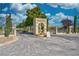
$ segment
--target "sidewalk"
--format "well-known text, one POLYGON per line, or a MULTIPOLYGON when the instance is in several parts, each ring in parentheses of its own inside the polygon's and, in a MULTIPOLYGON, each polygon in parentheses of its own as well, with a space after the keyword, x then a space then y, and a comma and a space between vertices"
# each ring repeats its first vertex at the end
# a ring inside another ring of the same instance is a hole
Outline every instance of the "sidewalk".
POLYGON ((4 35, 0 35, 0 46, 7 44, 8 44, 15 41, 16 39, 16 37, 12 35, 8 36, 10 37, 5 37, 4 35))

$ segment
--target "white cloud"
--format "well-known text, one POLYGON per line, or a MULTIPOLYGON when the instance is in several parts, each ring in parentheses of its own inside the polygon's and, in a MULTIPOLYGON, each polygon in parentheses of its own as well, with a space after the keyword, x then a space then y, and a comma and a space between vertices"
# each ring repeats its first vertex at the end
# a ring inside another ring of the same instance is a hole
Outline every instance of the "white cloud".
POLYGON ((56 14, 56 17, 60 17, 65 18, 68 16, 66 16, 61 12, 60 12, 56 14))
POLYGON ((79 6, 78 8, 79 4, 77 3, 51 3, 53 4, 48 4, 53 7, 56 6, 57 8, 58 4, 61 8, 65 9, 68 9, 79 8, 79 6))
POLYGON ((16 15, 14 14, 13 13, 11 18, 13 19, 13 22, 18 23, 19 23, 26 19, 28 17, 24 14, 26 14, 26 10, 28 9, 32 9, 38 5, 34 4, 29 4, 31 3, 27 4, 24 4, 20 3, 16 4, 16 2, 14 5, 14 2, 11 6, 11 9, 16 11, 17 12, 16 15))
MULTIPOLYGON (((15 22, 16 24, 20 23, 27 18, 27 16, 19 13, 15 14, 11 14, 11 18, 14 25, 15 22)), ((0 14, 0 19, 1 17, 0 22, 1 24, 0 25, 4 23, 5 23, 6 15, 7 14, 0 14)))
POLYGON ((47 4, 53 7, 57 6, 55 7, 57 8, 59 4, 60 8, 65 9, 74 9, 74 7, 76 11, 79 15, 79 3, 54 3, 50 4, 47 4))
POLYGON ((14 5, 14 2, 11 6, 11 9, 16 11, 17 12, 16 15, 14 14, 13 13, 11 18, 13 19, 13 23, 20 23, 27 18, 26 13, 27 8, 28 9, 32 9, 38 5, 34 4, 29 4, 31 3, 27 4, 24 4, 20 3, 16 4, 16 2, 14 5))
POLYGON ((4 7, 6 8, 2 9, 2 11, 7 11, 8 9, 8 7, 4 7))
POLYGON ((68 9, 78 8, 79 4, 75 3, 63 3, 58 5, 62 6, 61 7, 61 8, 68 9))
POLYGON ((6 14, 0 14, 0 17, 6 17, 6 14))
POLYGON ((11 9, 18 10, 16 11, 21 11, 22 9, 22 4, 20 3, 18 4, 15 3, 11 4, 11 9))
POLYGON ((19 17, 17 15, 11 14, 12 22, 17 24, 18 23, 20 22, 19 17))
POLYGON ((50 17, 52 15, 49 13, 44 14, 48 17, 50 17))
POLYGON ((65 15, 61 12, 57 13, 55 16, 51 16, 50 20, 48 21, 50 26, 51 24, 61 22, 63 19, 68 18, 69 20, 73 20, 73 16, 67 16, 65 15))
POLYGON ((32 4, 28 3, 30 4, 25 4, 24 3, 23 8, 28 9, 32 9, 37 6, 36 4, 32 4))
POLYGON ((13 23, 20 23, 27 18, 27 16, 19 13, 15 14, 17 15, 13 14, 12 13, 11 17, 13 21, 13 23))
POLYGON ((5 24, 6 14, 0 14, 0 26, 3 26, 5 24))
POLYGON ((66 16, 61 12, 58 13, 54 16, 53 16, 50 18, 54 21, 60 21, 65 18, 67 18, 67 16, 66 16))
POLYGON ((59 6, 55 3, 50 3, 47 5, 53 6, 51 7, 57 8, 59 6))
POLYGON ((38 5, 35 4, 29 4, 31 3, 27 4, 24 4, 20 3, 16 4, 16 2, 14 5, 14 2, 11 6, 11 9, 13 9, 17 11, 18 12, 26 12, 27 9, 32 9, 38 5))
MULTIPOLYGON (((15 10, 16 12, 16 14, 11 14, 11 16, 13 23, 16 23, 17 24, 21 22, 27 18, 26 13, 27 8, 28 9, 32 9, 38 5, 34 4, 29 4, 31 3, 27 4, 17 3, 13 3, 12 5, 11 3, 10 10, 15 10)), ((0 14, 0 16, 2 19, 6 19, 6 14, 0 14)), ((2 9, 2 11, 6 11, 4 12, 8 11, 8 7, 4 7, 6 8, 2 9)), ((0 22, 2 21, 1 19, 0 22)))

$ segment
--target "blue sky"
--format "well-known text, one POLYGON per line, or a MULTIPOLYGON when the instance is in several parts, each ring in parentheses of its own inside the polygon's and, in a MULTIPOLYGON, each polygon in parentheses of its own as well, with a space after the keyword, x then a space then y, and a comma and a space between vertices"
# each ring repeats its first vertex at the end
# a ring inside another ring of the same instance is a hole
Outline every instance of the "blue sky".
POLYGON ((16 4, 12 3, 14 4, 10 3, 6 4, 8 3, 4 3, 2 4, 1 2, 0 7, 0 25, 4 25, 5 21, 6 17, 5 19, 6 14, 12 13, 10 14, 13 16, 11 16, 13 24, 19 24, 20 23, 27 18, 26 11, 28 9, 32 9, 37 6, 39 6, 40 7, 42 12, 45 13, 48 18, 49 21, 48 22, 49 25, 54 26, 62 26, 61 20, 68 17, 69 19, 73 21, 73 16, 78 15, 79 11, 79 7, 78 6, 79 4, 72 3, 68 4, 69 3, 65 4, 67 3, 57 3, 59 4, 55 3, 50 3, 52 4, 48 3, 49 4, 45 3, 40 3, 34 4, 36 3, 30 4, 31 3, 27 4, 28 3, 22 4, 23 3, 18 4, 18 3, 16 4))

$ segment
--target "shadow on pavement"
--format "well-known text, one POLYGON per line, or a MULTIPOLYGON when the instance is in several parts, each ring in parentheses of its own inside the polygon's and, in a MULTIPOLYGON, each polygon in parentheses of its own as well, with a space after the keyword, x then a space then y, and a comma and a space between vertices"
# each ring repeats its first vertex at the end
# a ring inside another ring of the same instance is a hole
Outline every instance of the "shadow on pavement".
POLYGON ((24 34, 33 35, 33 33, 32 32, 28 32, 22 31, 24 32, 17 32, 20 34, 24 34))

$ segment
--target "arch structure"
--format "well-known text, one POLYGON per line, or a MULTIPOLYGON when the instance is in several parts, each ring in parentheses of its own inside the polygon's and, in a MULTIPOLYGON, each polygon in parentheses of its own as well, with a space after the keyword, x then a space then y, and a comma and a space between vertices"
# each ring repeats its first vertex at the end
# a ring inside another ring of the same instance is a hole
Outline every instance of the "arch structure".
POLYGON ((47 31, 47 27, 48 23, 47 25, 47 19, 43 18, 35 18, 33 22, 33 25, 34 31, 33 31, 35 35, 41 36, 45 36, 45 35, 47 31))

